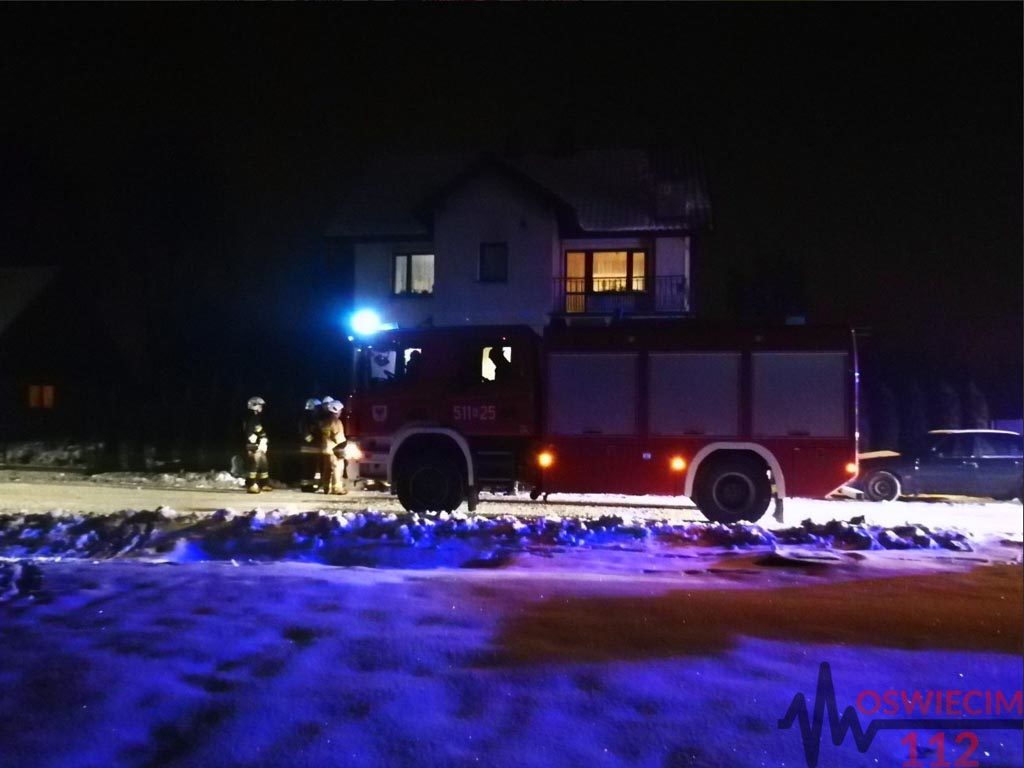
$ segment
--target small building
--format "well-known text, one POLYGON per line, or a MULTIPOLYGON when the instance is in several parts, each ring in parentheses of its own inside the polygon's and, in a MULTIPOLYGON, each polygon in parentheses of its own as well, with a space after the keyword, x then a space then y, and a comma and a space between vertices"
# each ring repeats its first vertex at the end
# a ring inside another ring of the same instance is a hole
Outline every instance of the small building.
POLYGON ((57 418, 58 388, 63 406, 64 384, 52 361, 34 345, 25 341, 38 329, 41 319, 28 312, 34 302, 53 285, 57 269, 47 266, 0 267, 0 437, 3 441, 51 431, 57 418))
POLYGON ((53 266, 0 267, 0 443, 28 439, 76 438, 101 436, 104 428, 102 417, 110 392, 111 361, 118 359, 109 338, 95 316, 91 303, 83 298, 82 287, 71 273, 53 266))
POLYGON ((354 306, 374 309, 384 321, 402 327, 524 323, 539 329, 551 322, 607 322, 614 317, 685 317, 694 314, 692 283, 703 237, 711 227, 711 207, 704 173, 696 156, 686 151, 658 152, 630 149, 582 151, 569 154, 388 156, 373 160, 353 184, 327 232, 352 263, 354 306))

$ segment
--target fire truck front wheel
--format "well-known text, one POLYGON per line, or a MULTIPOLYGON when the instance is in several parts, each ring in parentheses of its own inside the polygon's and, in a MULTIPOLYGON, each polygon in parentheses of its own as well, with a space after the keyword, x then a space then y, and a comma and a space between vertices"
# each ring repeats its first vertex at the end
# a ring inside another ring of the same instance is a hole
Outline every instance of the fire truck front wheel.
POLYGON ((771 499, 771 489, 766 466, 759 460, 740 455, 733 457, 720 459, 709 465, 701 467, 694 494, 697 505, 703 514, 712 521, 727 524, 749 521, 754 522, 761 518, 767 510, 771 499))
POLYGON ((463 479, 461 471, 456 462, 443 456, 432 456, 419 454, 410 457, 398 468, 396 483, 399 501, 406 510, 416 512, 439 511, 452 511, 458 508, 464 497, 463 479))

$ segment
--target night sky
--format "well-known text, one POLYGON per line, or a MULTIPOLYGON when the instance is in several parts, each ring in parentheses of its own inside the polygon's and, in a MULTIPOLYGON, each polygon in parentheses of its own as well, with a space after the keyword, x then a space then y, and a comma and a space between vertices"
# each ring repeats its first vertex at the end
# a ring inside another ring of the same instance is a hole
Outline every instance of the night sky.
POLYGON ((879 346, 954 359, 1021 383, 1022 246, 1022 6, 1018 3, 913 5, 664 5, 299 7, 5 6, 1 9, 0 191, 3 207, 0 260, 8 264, 55 263, 87 268, 96 280, 132 269, 161 276, 141 293, 140 312, 164 305, 190 318, 234 317, 257 302, 280 332, 304 332, 331 320, 303 304, 308 284, 327 281, 322 232, 347 178, 368 154, 382 150, 519 146, 542 149, 569 135, 581 146, 697 143, 707 163, 716 219, 698 279, 708 315, 734 314, 738 287, 776 263, 803 284, 809 318, 870 326, 879 346))

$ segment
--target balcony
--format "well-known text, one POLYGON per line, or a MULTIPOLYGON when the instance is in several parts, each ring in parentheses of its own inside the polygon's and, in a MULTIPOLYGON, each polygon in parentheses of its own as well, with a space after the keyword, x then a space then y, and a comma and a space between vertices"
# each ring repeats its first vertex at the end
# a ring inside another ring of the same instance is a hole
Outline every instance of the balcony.
POLYGON ((664 275, 655 277, 584 277, 554 278, 554 315, 684 315, 690 312, 687 277, 683 275, 664 275))

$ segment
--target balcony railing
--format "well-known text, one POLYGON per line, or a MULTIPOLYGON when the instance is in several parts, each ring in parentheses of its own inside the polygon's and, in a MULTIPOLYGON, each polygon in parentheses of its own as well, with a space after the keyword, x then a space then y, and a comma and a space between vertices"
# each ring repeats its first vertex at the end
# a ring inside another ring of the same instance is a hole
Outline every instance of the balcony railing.
POLYGON ((687 276, 683 275, 664 275, 655 277, 648 277, 554 278, 554 313, 566 315, 585 314, 610 314, 627 315, 650 314, 687 314, 690 310, 687 276))

